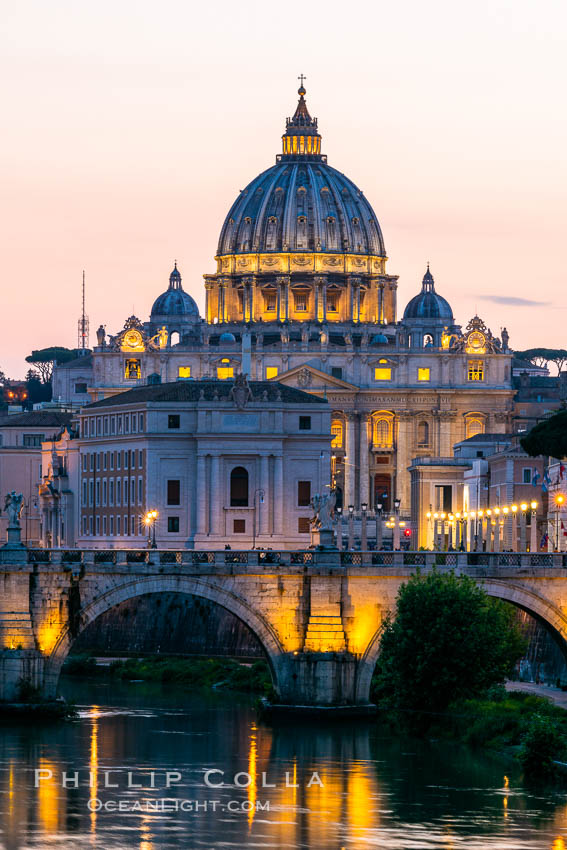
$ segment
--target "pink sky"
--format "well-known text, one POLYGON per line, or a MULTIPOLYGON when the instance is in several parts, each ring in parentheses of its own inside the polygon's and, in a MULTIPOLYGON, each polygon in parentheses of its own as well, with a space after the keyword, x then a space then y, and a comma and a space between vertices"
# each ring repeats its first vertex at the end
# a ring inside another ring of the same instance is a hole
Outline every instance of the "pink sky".
POLYGON ((308 108, 317 118, 330 164, 347 174, 365 193, 379 216, 393 273, 399 274, 399 311, 418 289, 428 259, 439 291, 451 302, 457 321, 465 325, 476 309, 496 334, 506 324, 514 348, 542 345, 566 347, 565 246, 567 118, 564 87, 567 76, 567 8, 563 2, 520 0, 459 3, 447 0, 284 5, 246 0, 201 4, 185 2, 20 0, 4 6, 0 40, 0 73, 2 78, 0 200, 2 294, 0 368, 12 377, 24 376, 26 353, 51 344, 76 345, 82 268, 86 269, 91 336, 101 321, 114 334, 133 311, 146 321, 153 300, 165 287, 175 257, 186 289, 204 306, 203 274, 216 270, 213 259, 222 221, 238 192, 279 154, 285 118, 296 108, 297 74, 305 72, 308 108))

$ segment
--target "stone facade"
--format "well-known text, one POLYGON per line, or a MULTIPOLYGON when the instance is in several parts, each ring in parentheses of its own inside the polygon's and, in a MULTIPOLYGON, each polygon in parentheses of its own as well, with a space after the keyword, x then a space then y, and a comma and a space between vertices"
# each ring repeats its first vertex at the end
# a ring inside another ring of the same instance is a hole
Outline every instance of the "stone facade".
POLYGON ((330 474, 330 414, 326 400, 274 383, 237 381, 218 382, 177 382, 132 390, 85 407, 78 416, 80 434, 70 447, 64 439, 46 451, 46 476, 42 490, 42 508, 45 514, 44 545, 111 547, 141 547, 151 538, 164 548, 221 548, 225 546, 279 548, 301 548, 310 545, 311 498, 327 488, 330 474), (145 524, 146 513, 157 509, 158 519, 145 524), (47 515, 58 509, 54 522, 47 515), (76 452, 76 461, 70 461, 71 451, 76 452))

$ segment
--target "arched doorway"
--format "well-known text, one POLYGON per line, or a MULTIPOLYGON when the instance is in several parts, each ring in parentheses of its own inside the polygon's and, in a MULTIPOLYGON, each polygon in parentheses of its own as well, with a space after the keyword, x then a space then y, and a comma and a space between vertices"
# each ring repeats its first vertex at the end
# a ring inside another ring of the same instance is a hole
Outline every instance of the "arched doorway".
POLYGON ((391 474, 380 473, 374 475, 374 506, 381 504, 383 511, 387 513, 391 510, 391 474))

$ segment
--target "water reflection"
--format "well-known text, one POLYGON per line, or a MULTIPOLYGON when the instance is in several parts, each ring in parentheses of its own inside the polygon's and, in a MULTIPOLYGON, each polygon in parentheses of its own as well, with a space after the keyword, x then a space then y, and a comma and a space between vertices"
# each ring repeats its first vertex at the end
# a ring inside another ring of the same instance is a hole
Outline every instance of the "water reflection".
POLYGON ((567 850, 567 795, 560 793, 539 796, 524 790, 516 764, 493 756, 442 743, 406 740, 370 724, 310 725, 295 723, 271 727, 258 722, 248 698, 222 694, 185 694, 155 686, 68 682, 63 686, 76 701, 90 699, 79 722, 57 726, 0 729, 0 846, 5 850, 54 847, 71 850, 84 843, 106 850, 177 850, 181 848, 244 847, 311 848, 357 850, 366 846, 391 850, 466 848, 493 850, 567 850), (207 788, 203 779, 206 769, 224 771, 224 787, 207 788), (192 801, 193 809, 162 811, 155 808, 163 797, 173 803, 192 801), (105 804, 136 804, 141 807, 121 812, 104 810, 105 804), (165 788, 166 771, 179 772, 183 780, 165 788), (33 787, 36 768, 54 779, 33 787), (71 781, 76 770, 80 773, 78 787, 71 781), (61 771, 67 771, 67 787, 63 787, 61 771), (220 807, 212 811, 211 800, 220 807))

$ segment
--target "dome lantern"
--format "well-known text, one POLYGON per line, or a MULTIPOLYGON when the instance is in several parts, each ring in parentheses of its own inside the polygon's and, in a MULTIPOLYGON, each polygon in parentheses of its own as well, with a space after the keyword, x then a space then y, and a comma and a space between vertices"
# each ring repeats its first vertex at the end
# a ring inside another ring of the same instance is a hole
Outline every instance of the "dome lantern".
POLYGON ((298 90, 299 98, 296 110, 292 118, 286 118, 286 131, 282 138, 282 159, 301 157, 321 158, 321 137, 318 132, 317 119, 310 116, 305 99, 306 90, 303 85, 304 75, 300 75, 301 86, 298 90))

